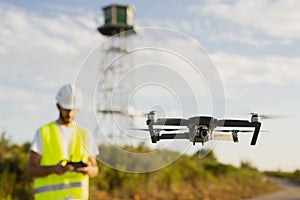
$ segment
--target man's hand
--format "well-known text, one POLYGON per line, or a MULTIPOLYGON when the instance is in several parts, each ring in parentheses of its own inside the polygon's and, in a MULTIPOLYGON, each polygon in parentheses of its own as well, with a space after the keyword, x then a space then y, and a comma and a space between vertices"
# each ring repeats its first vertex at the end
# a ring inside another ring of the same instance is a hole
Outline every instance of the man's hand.
POLYGON ((74 171, 75 168, 73 166, 68 164, 69 165, 67 165, 65 160, 60 161, 58 164, 57 163, 54 167, 54 172, 59 175, 63 174, 68 171, 74 171))
POLYGON ((97 163, 96 158, 94 157, 89 157, 88 160, 89 161, 84 163, 88 166, 83 167, 79 167, 75 169, 75 171, 81 173, 86 174, 91 178, 96 177, 98 174, 99 169, 97 163))
POLYGON ((91 162, 86 162, 88 163, 84 163, 88 166, 75 168, 75 171, 78 172, 85 174, 88 174, 89 171, 91 166, 92 166, 91 162))
POLYGON ((56 174, 60 175, 63 174, 68 171, 73 171, 76 169, 71 165, 67 165, 68 161, 64 160, 63 160, 59 162, 55 165, 47 166, 41 166, 40 164, 41 156, 38 154, 32 151, 30 151, 29 161, 28 163, 27 170, 27 174, 33 177, 41 177, 46 176, 50 174, 56 174))

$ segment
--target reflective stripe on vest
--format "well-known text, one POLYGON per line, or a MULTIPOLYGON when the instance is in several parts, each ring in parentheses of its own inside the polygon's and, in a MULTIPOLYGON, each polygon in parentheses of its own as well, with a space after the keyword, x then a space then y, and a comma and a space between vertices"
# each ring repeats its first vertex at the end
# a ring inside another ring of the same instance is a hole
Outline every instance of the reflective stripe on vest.
MULTIPOLYGON (((86 161, 88 157, 88 153, 86 145, 86 131, 79 127, 74 124, 70 145, 68 158, 63 155, 62 146, 61 134, 59 129, 56 124, 52 122, 40 128, 41 139, 42 145, 42 154, 40 164, 41 166, 45 166, 56 165, 60 161, 65 159, 77 162, 81 160, 86 161)), ((60 199, 64 199, 70 197, 78 199, 88 199, 88 176, 81 173, 75 172, 67 172, 61 175, 53 174, 42 177, 38 177, 34 179, 34 195, 36 200, 43 199, 51 199, 55 200, 60 199)))
POLYGON ((64 189, 71 188, 81 187, 84 185, 80 182, 75 182, 73 183, 67 184, 63 184, 53 185, 41 187, 34 189, 34 193, 36 194, 38 193, 52 191, 64 189))

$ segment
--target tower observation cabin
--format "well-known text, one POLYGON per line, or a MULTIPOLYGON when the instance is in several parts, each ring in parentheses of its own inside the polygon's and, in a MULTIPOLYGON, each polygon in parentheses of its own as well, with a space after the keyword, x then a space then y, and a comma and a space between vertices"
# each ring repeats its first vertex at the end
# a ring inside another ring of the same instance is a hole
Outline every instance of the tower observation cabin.
POLYGON ((133 26, 134 20, 134 10, 132 6, 127 6, 114 4, 102 8, 104 13, 104 25, 100 26, 97 30, 102 34, 108 36, 113 36, 122 32, 127 31, 126 34, 134 34, 136 33, 133 26))

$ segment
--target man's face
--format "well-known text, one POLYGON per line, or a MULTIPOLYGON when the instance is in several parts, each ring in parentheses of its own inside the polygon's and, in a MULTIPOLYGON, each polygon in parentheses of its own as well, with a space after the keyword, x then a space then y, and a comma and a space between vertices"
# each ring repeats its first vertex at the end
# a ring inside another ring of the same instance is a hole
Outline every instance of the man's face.
POLYGON ((68 124, 72 123, 76 115, 76 112, 78 111, 70 109, 69 111, 69 109, 65 109, 63 108, 58 104, 57 103, 58 110, 59 108, 60 116, 59 115, 61 122, 65 123, 63 124, 68 124))

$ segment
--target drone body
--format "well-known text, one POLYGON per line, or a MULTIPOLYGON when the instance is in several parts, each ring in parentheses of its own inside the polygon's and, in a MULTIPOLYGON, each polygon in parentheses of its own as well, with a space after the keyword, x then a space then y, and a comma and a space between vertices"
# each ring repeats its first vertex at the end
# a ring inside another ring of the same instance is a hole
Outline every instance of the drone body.
POLYGON ((155 112, 151 111, 147 116, 148 118, 146 122, 150 133, 152 143, 156 143, 160 140, 165 139, 188 139, 194 144, 198 142, 203 144, 210 140, 230 140, 238 143, 238 132, 253 132, 252 140, 250 144, 255 145, 258 137, 261 125, 260 118, 261 118, 259 114, 253 113, 252 112, 250 121, 246 120, 223 119, 219 120, 213 117, 205 116, 197 116, 186 119, 178 118, 163 118, 155 119, 155 112), (185 127, 189 131, 178 133, 165 133, 161 134, 160 131, 174 131, 179 129, 165 128, 168 126, 185 127), (214 131, 231 132, 231 135, 219 134, 215 134, 214 131), (239 130, 236 128, 254 128, 254 130, 239 130), (220 130, 214 130, 219 127, 220 128, 233 128, 230 130, 226 129, 220 130))

